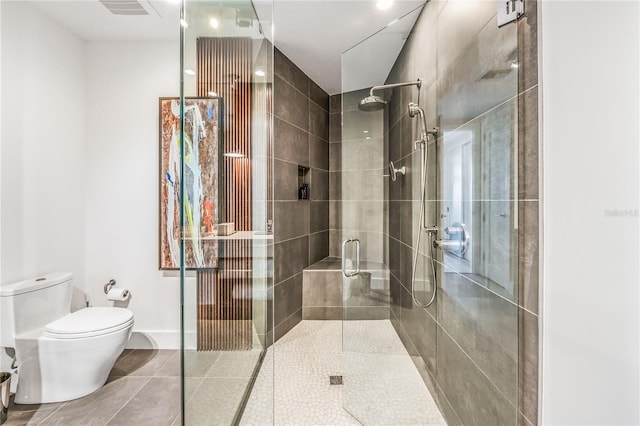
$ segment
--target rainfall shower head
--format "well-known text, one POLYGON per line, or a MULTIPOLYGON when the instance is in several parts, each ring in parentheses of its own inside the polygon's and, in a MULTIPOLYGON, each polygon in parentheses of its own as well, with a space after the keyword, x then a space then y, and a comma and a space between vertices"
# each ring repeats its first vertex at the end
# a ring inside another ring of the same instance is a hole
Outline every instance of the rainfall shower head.
POLYGON ((387 103, 382 98, 378 96, 372 95, 373 96, 368 96, 361 100, 358 104, 358 108, 363 111, 368 112, 378 111, 384 109, 387 103))
POLYGON ((368 112, 378 111, 384 109, 387 103, 385 100, 380 97, 373 94, 375 90, 376 91, 392 88, 415 85, 420 88, 423 80, 419 79, 411 82, 398 83, 372 87, 368 96, 361 100, 358 104, 358 108, 363 111, 368 112))

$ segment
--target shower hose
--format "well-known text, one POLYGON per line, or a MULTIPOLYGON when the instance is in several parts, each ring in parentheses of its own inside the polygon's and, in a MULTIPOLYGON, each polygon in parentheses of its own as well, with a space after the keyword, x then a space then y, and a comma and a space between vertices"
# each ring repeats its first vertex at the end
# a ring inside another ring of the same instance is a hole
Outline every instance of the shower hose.
POLYGON ((435 301, 437 293, 437 285, 432 236, 436 228, 429 228, 424 224, 425 214, 426 184, 428 173, 428 156, 427 152, 428 136, 420 141, 422 157, 422 174, 421 197, 420 214, 413 263, 411 283, 411 293, 413 301, 419 308, 427 308, 435 301), (425 304, 421 303, 417 298, 415 294, 415 282, 421 236, 423 231, 427 232, 428 236, 428 244, 430 251, 430 262, 432 274, 432 295, 429 301, 425 304))

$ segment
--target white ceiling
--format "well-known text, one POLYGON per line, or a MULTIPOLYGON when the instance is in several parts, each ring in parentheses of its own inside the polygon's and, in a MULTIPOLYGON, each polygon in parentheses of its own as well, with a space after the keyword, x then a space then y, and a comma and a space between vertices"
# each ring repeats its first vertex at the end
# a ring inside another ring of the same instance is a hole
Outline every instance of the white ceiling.
POLYGON ((46 14, 85 40, 98 41, 118 41, 179 40, 179 5, 177 1, 159 0, 137 0, 148 11, 150 15, 134 16, 117 16, 108 11, 98 0, 37 0, 32 2, 46 14))
MULTIPOLYGON (((329 94, 341 93, 343 86, 341 68, 342 54, 346 51, 345 59, 348 71, 345 75, 344 90, 348 91, 379 84, 384 81, 404 43, 407 34, 412 27, 419 12, 409 13, 424 4, 426 0, 396 0, 391 8, 383 11, 376 8, 376 0, 278 0, 272 1, 255 0, 254 4, 266 34, 273 25, 275 45, 329 94), (361 42, 379 31, 374 41, 361 42), (408 14, 406 18, 388 27, 391 22, 408 14)), ((177 0, 138 0, 150 14, 142 16, 115 16, 96 0, 37 0, 32 2, 45 13, 86 40, 142 41, 153 40, 167 40, 178 41, 179 7, 177 0)), ((234 1, 207 1, 197 2, 202 7, 228 7, 233 5, 234 1)), ((203 19, 204 25, 190 25, 188 32, 206 31, 208 19, 203 19)), ((198 4, 191 0, 187 0, 187 9, 198 4)), ((243 5, 245 0, 234 2, 243 5)))
MULTIPOLYGON (((403 16, 424 4, 426 0, 396 0, 391 8, 386 10, 378 10, 375 0, 275 0, 273 6, 273 20, 275 45, 329 94, 336 94, 342 92, 341 65, 342 53, 384 28, 394 20, 403 16)), ((375 66, 370 66, 373 44, 369 43, 367 47, 358 47, 349 53, 349 71, 355 71, 360 62, 360 72, 351 73, 362 77, 362 84, 355 84, 353 80, 346 82, 345 91, 357 89, 383 83, 405 41, 398 37, 414 26, 416 15, 408 17, 388 28, 384 37, 376 37, 377 48, 375 66)), ((268 22, 271 16, 270 2, 255 0, 254 4, 261 21, 268 22)))

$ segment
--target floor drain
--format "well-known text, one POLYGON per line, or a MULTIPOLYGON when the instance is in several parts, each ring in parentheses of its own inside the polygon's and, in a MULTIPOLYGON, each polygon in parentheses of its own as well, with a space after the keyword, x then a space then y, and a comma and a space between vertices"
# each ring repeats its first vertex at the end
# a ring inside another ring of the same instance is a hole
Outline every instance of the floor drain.
POLYGON ((339 375, 334 375, 336 376, 329 376, 330 381, 330 385, 342 385, 343 383, 343 376, 339 375))

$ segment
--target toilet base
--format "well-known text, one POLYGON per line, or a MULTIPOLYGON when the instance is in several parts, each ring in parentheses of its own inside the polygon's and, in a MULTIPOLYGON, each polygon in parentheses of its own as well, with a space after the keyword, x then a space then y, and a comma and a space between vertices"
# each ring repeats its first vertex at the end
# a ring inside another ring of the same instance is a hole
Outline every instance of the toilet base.
POLYGON ((18 382, 15 398, 15 404, 37 404, 59 402, 80 398, 96 391, 104 385, 115 362, 123 351, 130 336, 133 325, 109 334, 85 338, 69 339, 54 339, 43 336, 41 332, 37 336, 16 336, 16 357, 18 365, 18 382))

